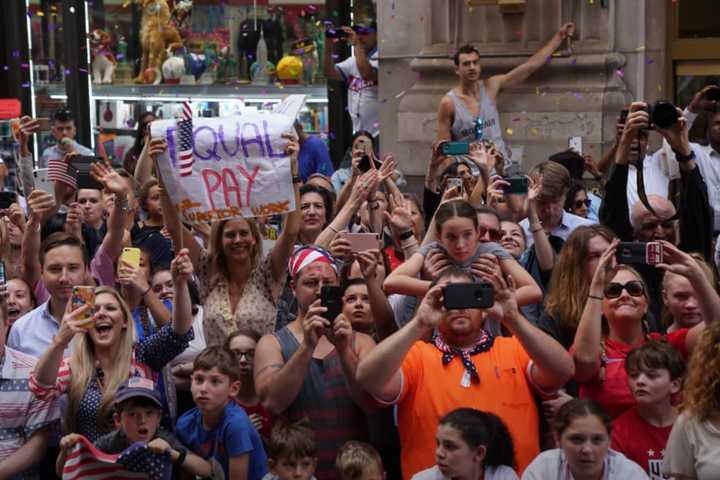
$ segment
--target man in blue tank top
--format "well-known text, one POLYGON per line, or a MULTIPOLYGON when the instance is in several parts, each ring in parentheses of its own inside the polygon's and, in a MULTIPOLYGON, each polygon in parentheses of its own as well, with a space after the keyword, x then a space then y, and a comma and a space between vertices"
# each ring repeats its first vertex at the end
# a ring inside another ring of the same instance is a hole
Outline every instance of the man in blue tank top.
POLYGON ((496 101, 501 90, 515 86, 521 83, 542 66, 562 42, 574 34, 575 28, 574 23, 565 23, 549 42, 524 63, 505 74, 495 75, 485 79, 480 79, 481 68, 479 51, 473 45, 463 45, 454 56, 455 71, 459 78, 459 85, 449 91, 441 100, 438 113, 438 140, 449 140, 473 143, 485 140, 493 142, 498 150, 504 157, 504 165, 506 170, 518 160, 510 158, 510 151, 504 143, 496 101))

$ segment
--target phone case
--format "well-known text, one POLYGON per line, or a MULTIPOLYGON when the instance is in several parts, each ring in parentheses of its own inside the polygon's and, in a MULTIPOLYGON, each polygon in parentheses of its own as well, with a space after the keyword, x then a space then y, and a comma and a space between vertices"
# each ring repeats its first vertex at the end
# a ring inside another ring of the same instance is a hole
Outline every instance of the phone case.
POLYGON ((646 263, 649 265, 656 265, 663 262, 663 255, 662 244, 655 242, 651 242, 647 244, 646 251, 646 263))
POLYGON ((83 315, 82 319, 88 319, 92 318, 94 314, 93 310, 95 301, 95 287, 89 286, 73 286, 72 303, 72 308, 74 310, 86 304, 91 306, 91 309, 83 315))
POLYGON ((124 248, 119 261, 123 262, 124 261, 132 265, 137 269, 140 265, 140 259, 141 253, 139 248, 131 247, 124 248))
POLYGON ((457 155, 465 155, 469 154, 469 143, 465 142, 444 142, 441 147, 441 153, 444 155, 450 155, 448 156, 457 155))
POLYGON ((340 287, 334 286, 323 286, 321 290, 321 305, 328 309, 324 314, 324 318, 325 318, 332 323, 342 311, 343 302, 342 301, 342 291, 340 287))
POLYGON ((342 236, 347 239, 350 243, 352 250, 356 252, 379 249, 379 242, 378 235, 374 233, 346 233, 342 236))
POLYGON ((46 192, 54 195, 54 182, 48 179, 48 168, 35 169, 33 173, 34 178, 35 188, 46 192))
POLYGON ((485 283, 464 283, 460 284, 451 284, 445 287, 443 294, 443 303, 446 309, 450 310, 455 309, 481 309, 493 307, 494 301, 492 285, 485 283))

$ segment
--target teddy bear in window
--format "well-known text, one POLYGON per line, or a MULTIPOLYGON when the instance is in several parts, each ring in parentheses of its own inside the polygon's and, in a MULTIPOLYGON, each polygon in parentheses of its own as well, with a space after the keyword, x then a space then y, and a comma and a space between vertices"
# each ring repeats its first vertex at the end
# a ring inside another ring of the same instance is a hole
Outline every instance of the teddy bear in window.
POLYGON ((142 0, 142 16, 140 34, 140 42, 142 50, 142 55, 140 72, 135 79, 135 83, 159 83, 161 76, 160 68, 165 58, 167 49, 172 51, 183 46, 180 35, 176 27, 170 21, 170 10, 166 0, 142 0))

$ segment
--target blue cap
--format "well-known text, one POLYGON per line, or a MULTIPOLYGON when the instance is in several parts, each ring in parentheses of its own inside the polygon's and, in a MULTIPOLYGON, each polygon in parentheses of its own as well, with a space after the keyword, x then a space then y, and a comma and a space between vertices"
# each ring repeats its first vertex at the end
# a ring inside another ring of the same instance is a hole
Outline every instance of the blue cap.
POLYGON ((128 381, 121 384, 116 393, 114 399, 114 403, 116 404, 135 397, 144 397, 154 401, 161 409, 162 407, 161 393, 153 381, 149 379, 141 377, 131 377, 128 381))

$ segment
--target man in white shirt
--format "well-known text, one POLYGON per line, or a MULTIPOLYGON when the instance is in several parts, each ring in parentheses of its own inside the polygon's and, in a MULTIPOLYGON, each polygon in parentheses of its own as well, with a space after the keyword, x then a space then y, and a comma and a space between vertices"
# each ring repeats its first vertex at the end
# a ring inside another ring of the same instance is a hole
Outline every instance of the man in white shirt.
POLYGON ((53 114, 51 132, 57 143, 45 149, 42 154, 38 162, 38 168, 47 168, 49 160, 58 160, 64 158, 65 154, 72 152, 76 152, 81 155, 90 156, 94 155, 93 151, 75 141, 75 137, 77 132, 72 111, 66 107, 62 107, 53 114))
POLYGON ((704 111, 708 111, 707 140, 707 146, 692 142, 690 144, 695 156, 695 160, 706 184, 709 202, 714 212, 714 229, 716 233, 720 230, 720 112, 717 101, 709 99, 707 93, 720 90, 720 87, 710 85, 697 92, 693 99, 684 112, 684 116, 688 119, 688 129, 692 128, 692 124, 700 113, 704 111))
POLYGON ((351 28, 346 26, 338 28, 346 35, 344 40, 352 45, 354 52, 352 56, 334 65, 331 57, 333 51, 332 44, 327 44, 324 53, 325 73, 328 78, 337 80, 341 79, 348 85, 348 111, 351 117, 353 125, 353 132, 368 131, 375 137, 379 134, 378 73, 377 26, 373 21, 369 26, 357 25, 351 28))

